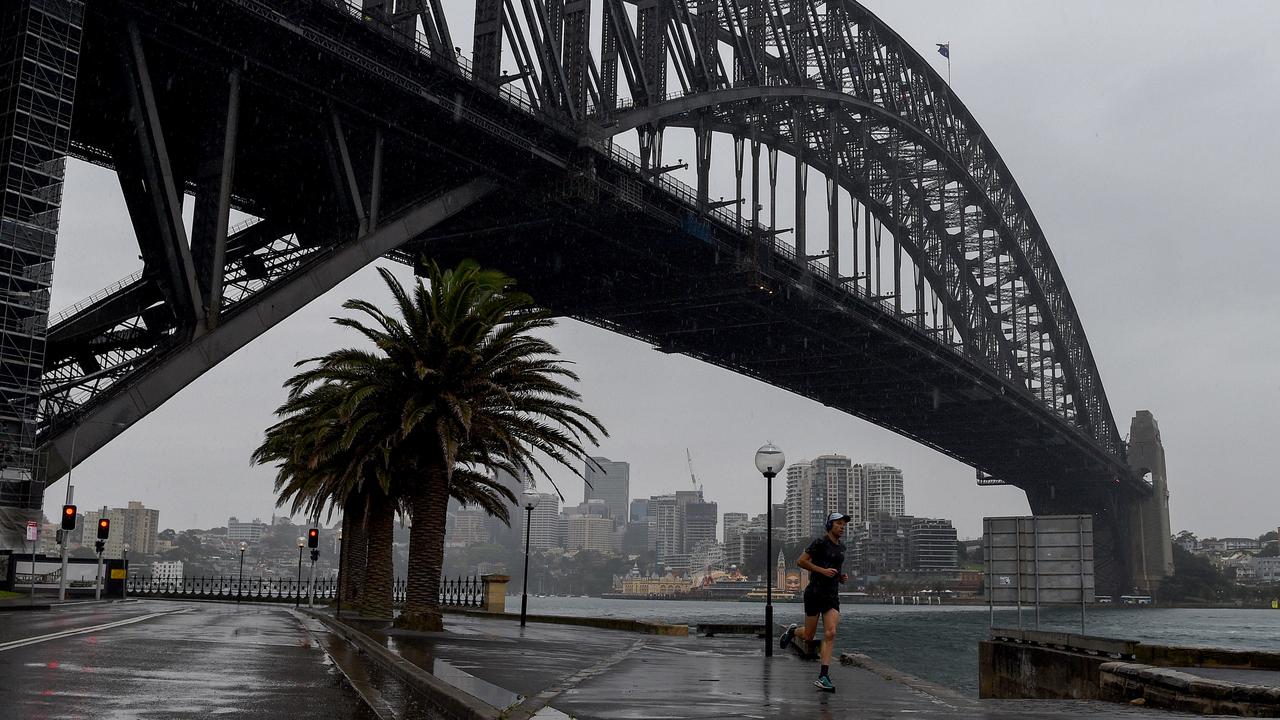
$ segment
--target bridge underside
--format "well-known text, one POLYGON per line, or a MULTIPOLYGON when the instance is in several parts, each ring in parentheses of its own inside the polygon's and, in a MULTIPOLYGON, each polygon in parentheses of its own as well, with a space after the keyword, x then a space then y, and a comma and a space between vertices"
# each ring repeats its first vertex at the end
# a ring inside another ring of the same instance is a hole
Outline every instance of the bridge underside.
MULTIPOLYGON (((1027 389, 892 305, 845 290, 842 277, 811 272, 811 264, 766 233, 714 212, 643 167, 552 118, 543 118, 427 57, 403 50, 330 8, 299 9, 294 23, 256 18, 231 2, 192 8, 100 0, 89 7, 72 132, 72 154, 118 172, 145 265, 141 274, 73 309, 50 327, 45 367, 41 440, 48 453, 46 483, 54 480, 212 366, 341 279, 382 255, 413 264, 425 256, 445 264, 467 257, 504 270, 550 309, 747 375, 894 430, 1027 491, 1036 512, 1060 511, 1069 500, 1099 517, 1098 535, 1124 536, 1123 505, 1142 494, 1119 460, 1027 389), (195 197, 195 223, 189 239, 180 221, 184 191, 195 197), (242 228, 227 228, 231 206, 262 219, 242 228)), ((1122 552, 1114 565, 1099 572, 1126 577, 1122 552)))

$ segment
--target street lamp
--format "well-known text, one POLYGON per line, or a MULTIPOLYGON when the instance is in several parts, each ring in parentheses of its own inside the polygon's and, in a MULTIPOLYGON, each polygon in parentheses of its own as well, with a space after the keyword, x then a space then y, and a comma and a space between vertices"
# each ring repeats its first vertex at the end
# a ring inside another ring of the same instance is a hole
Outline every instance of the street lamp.
POLYGON ((527 606, 527 592, 529 565, 531 530, 531 520, 532 512, 540 502, 540 495, 533 492, 526 492, 523 496, 523 504, 526 510, 526 547, 523 580, 520 624, 522 628, 526 626, 527 606))
POLYGON ((306 540, 300 535, 297 539, 298 555, 297 578, 295 588, 295 608, 298 608, 300 604, 301 586, 301 573, 303 549, 306 540))
MULTIPOLYGON (((107 421, 83 420, 77 424, 73 432, 67 470, 67 487, 65 505, 71 505, 73 495, 72 474, 75 463, 75 449, 79 430, 86 424, 99 424, 122 428, 128 427, 127 423, 107 421)), ((68 548, 69 542, 68 531, 63 531, 61 546, 61 574, 59 584, 59 601, 65 601, 66 597, 68 561, 68 548)))
POLYGON ((239 603, 243 588, 243 569, 245 552, 248 546, 247 542, 241 541, 239 544, 240 559, 239 570, 239 577, 237 587, 237 603, 239 603))
POLYGON ((772 558, 772 481, 785 465, 785 456, 782 450, 771 443, 767 443, 758 450, 755 456, 755 465, 766 479, 767 491, 766 520, 767 524, 765 573, 767 586, 765 617, 766 622, 765 643, 765 657, 772 657, 773 610, 772 605, 772 576, 769 569, 772 558))

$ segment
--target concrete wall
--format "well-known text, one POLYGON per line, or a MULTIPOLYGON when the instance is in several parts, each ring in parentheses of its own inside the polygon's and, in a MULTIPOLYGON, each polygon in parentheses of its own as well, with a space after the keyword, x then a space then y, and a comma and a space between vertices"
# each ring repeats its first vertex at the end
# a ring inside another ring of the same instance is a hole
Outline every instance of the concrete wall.
POLYGON ((979 643, 979 697, 987 698, 1097 699, 1101 697, 1099 680, 1100 666, 1111 658, 1043 647, 1036 645, 990 640, 979 643))

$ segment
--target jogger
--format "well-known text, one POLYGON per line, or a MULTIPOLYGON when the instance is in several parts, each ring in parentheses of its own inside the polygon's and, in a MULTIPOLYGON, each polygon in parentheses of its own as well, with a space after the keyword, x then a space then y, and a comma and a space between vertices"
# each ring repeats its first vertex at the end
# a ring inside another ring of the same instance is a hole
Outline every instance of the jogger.
POLYGON ((802 630, 793 625, 783 634, 780 643, 784 648, 796 638, 812 643, 816 635, 819 619, 824 624, 821 648, 821 667, 814 686, 826 691, 835 691, 829 676, 829 668, 839 621, 839 585, 849 579, 842 571, 844 556, 843 538, 850 517, 841 513, 830 513, 825 523, 826 534, 812 542, 798 560, 797 565, 810 573, 810 580, 804 594, 805 625, 802 630))

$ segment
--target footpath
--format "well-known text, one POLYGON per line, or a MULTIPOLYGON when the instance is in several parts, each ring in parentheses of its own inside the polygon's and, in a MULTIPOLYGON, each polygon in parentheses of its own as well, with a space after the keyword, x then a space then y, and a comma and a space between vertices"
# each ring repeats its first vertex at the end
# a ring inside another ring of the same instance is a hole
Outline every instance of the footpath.
POLYGON ((846 664, 835 664, 830 673, 838 691, 824 694, 812 685, 818 665, 778 650, 772 658, 763 657, 762 640, 752 636, 673 636, 537 622, 522 629, 517 621, 474 614, 447 614, 444 633, 420 633, 395 630, 386 624, 347 617, 335 622, 330 611, 316 611, 312 616, 372 660, 431 698, 430 716, 473 720, 571 717, 586 720, 765 718, 811 718, 820 719, 912 717, 925 718, 976 718, 1175 717, 1179 714, 1101 702, 1036 700, 979 700, 900 673, 863 656, 845 656, 846 664))

